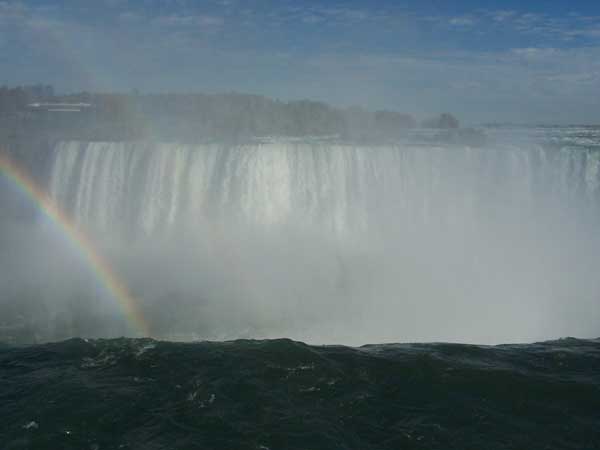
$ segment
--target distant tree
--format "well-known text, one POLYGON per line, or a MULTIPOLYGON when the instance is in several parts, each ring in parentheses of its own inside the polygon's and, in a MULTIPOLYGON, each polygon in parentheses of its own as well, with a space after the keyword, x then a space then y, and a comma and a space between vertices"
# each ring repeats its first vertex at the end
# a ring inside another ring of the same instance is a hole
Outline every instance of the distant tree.
MULTIPOLYGON (((340 109, 319 101, 303 100, 286 102, 261 96, 235 93, 217 94, 144 94, 134 90, 129 94, 83 92, 56 96, 52 87, 40 84, 35 86, 0 87, 0 130, 6 135, 43 129, 55 136, 66 139, 123 140, 144 138, 171 141, 197 142, 216 139, 234 140, 265 136, 338 136, 345 139, 364 141, 398 137, 405 129, 416 126, 413 116, 394 111, 369 111, 359 107, 340 109), (92 106, 77 114, 48 113, 28 106, 32 102, 88 103, 92 106)), ((428 121, 427 126, 442 128, 458 127, 458 121, 448 113, 428 121)))
POLYGON ((414 127, 416 126, 416 122, 413 117, 407 114, 391 111, 376 111, 374 115, 375 127, 378 133, 392 137, 398 135, 403 130, 414 127))
POLYGON ((439 115, 439 116, 425 120, 421 125, 426 128, 449 129, 455 129, 460 127, 460 123, 452 114, 448 113, 443 113, 439 115))

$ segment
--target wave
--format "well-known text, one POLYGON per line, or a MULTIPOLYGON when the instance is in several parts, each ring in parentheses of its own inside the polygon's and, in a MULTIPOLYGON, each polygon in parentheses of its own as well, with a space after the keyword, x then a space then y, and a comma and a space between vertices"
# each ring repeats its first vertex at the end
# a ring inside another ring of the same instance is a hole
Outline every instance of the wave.
POLYGON ((571 339, 524 345, 479 346, 451 344, 397 344, 356 347, 312 346, 288 340, 180 343, 125 339, 84 341, 77 339, 46 345, 0 348, 0 416, 0 438, 3 448, 70 449, 263 449, 482 449, 591 449, 600 447, 600 341, 571 339))

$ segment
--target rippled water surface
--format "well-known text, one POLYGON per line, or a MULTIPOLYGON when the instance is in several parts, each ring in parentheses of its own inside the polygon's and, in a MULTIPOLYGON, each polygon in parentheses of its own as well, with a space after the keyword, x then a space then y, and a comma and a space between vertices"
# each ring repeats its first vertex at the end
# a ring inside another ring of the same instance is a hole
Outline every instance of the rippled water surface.
POLYGON ((289 340, 176 343, 127 339, 87 341, 76 339, 60 343, 22 347, 3 347, 0 351, 0 448, 9 449, 417 449, 600 449, 600 341, 568 339, 527 345, 477 346, 449 344, 395 344, 358 347, 310 346, 289 340))

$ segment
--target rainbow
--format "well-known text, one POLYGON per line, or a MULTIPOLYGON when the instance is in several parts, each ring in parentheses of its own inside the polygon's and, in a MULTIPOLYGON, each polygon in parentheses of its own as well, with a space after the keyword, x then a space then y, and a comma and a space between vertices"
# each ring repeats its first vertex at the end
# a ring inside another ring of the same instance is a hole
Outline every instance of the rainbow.
POLYGON ((140 309, 137 301, 129 292, 126 286, 112 270, 108 262, 96 249, 89 237, 77 227, 69 217, 65 214, 45 191, 38 186, 34 180, 11 160, 0 153, 0 175, 11 182, 21 192, 34 203, 39 210, 64 234, 68 241, 72 242, 83 258, 88 264, 103 287, 116 299, 129 323, 133 326, 137 333, 146 336, 150 336, 149 327, 140 309))

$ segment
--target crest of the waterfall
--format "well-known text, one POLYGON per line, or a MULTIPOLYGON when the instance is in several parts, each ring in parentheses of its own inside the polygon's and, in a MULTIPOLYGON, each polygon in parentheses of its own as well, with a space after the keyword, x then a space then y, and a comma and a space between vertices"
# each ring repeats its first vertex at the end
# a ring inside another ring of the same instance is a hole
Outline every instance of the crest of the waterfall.
POLYGON ((187 146, 171 144, 88 143, 66 142, 57 145, 50 185, 53 197, 73 214, 78 222, 96 229, 117 231, 126 227, 138 229, 147 235, 163 234, 178 226, 191 226, 213 220, 242 221, 251 225, 270 226, 287 224, 317 226, 335 233, 343 233, 353 229, 365 229, 369 220, 369 212, 399 179, 400 155, 394 148, 375 149, 336 145, 328 147, 285 142, 228 147, 216 145, 187 146))
POLYGON ((282 141, 233 146, 137 143, 61 142, 56 147, 50 183, 51 193, 79 222, 96 230, 118 233, 126 230, 148 236, 166 235, 181 227, 191 229, 206 223, 222 221, 267 227, 282 225, 312 227, 339 235, 389 227, 472 226, 487 214, 512 214, 525 207, 530 211, 573 204, 583 207, 596 207, 598 198, 600 164, 599 151, 575 148, 547 149, 537 146, 526 148, 511 146, 494 149, 429 146, 362 146, 282 141))

